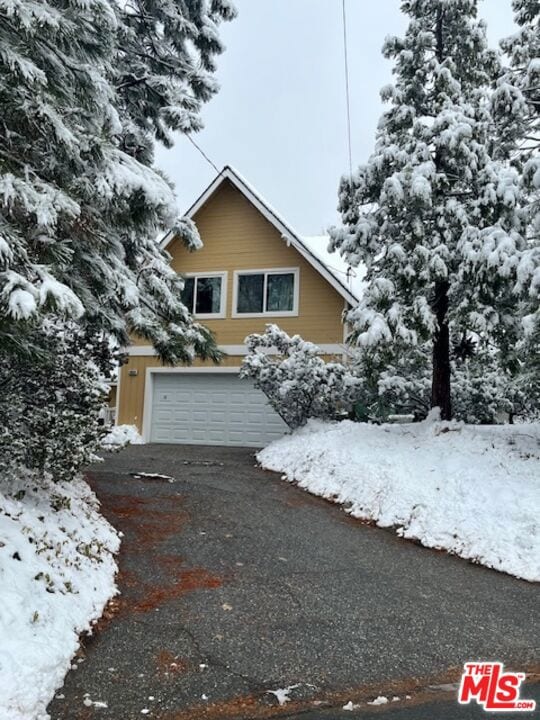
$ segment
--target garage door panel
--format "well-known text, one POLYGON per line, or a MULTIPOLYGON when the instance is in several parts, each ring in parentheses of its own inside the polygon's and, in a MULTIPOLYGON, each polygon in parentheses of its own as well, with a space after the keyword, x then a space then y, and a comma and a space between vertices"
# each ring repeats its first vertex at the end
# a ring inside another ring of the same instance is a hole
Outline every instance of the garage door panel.
POLYGON ((218 391, 214 393, 208 393, 206 397, 211 404, 218 405, 221 407, 225 404, 229 396, 227 392, 224 391, 220 392, 218 391))
POLYGON ((190 419, 189 412, 185 409, 180 410, 176 410, 169 415, 168 420, 174 420, 175 423, 184 423, 187 425, 190 419))
POLYGON ((269 405, 263 393, 255 388, 251 381, 240 379, 237 375, 220 373, 156 373, 153 377, 153 389, 150 438, 150 442, 231 445, 260 447, 285 433, 287 426, 269 405))
POLYGON ((186 404, 191 403, 193 394, 190 392, 175 392, 170 394, 172 402, 181 404, 185 403, 186 404))
POLYGON ((226 420, 226 412, 224 411, 220 411, 214 410, 210 412, 209 419, 210 423, 224 423, 226 420))

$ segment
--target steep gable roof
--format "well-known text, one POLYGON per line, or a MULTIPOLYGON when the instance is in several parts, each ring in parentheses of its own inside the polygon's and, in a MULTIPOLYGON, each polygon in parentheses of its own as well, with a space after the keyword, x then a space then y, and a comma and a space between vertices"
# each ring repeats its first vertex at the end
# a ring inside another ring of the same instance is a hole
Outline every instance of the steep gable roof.
MULTIPOLYGON (((285 242, 296 249, 345 300, 352 305, 357 305, 358 299, 354 293, 315 255, 301 238, 267 201, 263 199, 260 195, 239 173, 229 166, 225 166, 187 211, 185 215, 191 219, 224 182, 228 181, 242 193, 246 198, 278 231, 285 242)), ((164 250, 174 238, 174 231, 169 231, 161 241, 161 246, 164 250)))

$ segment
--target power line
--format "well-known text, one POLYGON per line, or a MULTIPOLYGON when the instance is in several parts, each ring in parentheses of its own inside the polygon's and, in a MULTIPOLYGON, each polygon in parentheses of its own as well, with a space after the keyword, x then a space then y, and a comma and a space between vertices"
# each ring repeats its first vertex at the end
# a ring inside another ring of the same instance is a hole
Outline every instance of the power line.
POLYGON ((357 275, 352 266, 348 266, 347 270, 343 270, 335 267, 326 263, 325 263, 328 268, 340 274, 344 275, 348 278, 346 279, 351 279, 352 277, 356 277, 357 275))
POLYGON ((193 139, 188 133, 186 137, 208 163, 219 173, 220 171, 218 167, 214 163, 202 149, 193 139))
MULTIPOLYGON (((343 35, 344 65, 345 80, 346 100, 347 134, 349 169, 349 178, 352 187, 352 153, 351 130, 350 92, 349 83, 348 45, 347 38, 347 27, 346 0, 342 0, 342 13, 343 35)), ((345 274, 349 284, 352 284, 352 276, 357 276, 350 265, 345 274)))
POLYGON ((343 33, 344 63, 345 78, 346 100, 347 130, 348 149, 350 178, 352 182, 352 155, 351 132, 350 92, 349 87, 349 75, 348 54, 347 31, 346 0, 342 0, 342 11, 343 33))

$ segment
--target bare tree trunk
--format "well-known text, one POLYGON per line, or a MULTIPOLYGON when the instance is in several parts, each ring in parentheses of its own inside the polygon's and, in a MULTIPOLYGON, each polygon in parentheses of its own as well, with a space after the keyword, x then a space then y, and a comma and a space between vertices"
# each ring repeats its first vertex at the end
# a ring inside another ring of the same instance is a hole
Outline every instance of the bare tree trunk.
POLYGON ((435 286, 435 298, 433 307, 438 323, 438 328, 433 339, 433 358, 432 381, 431 407, 439 407, 441 412, 441 419, 450 420, 452 416, 451 399, 450 358, 450 347, 449 330, 447 317, 448 309, 448 295, 449 283, 438 281, 435 286))
MULTIPOLYGON (((437 281, 435 285, 435 296, 432 308, 437 318, 438 327, 433 340, 432 365, 432 380, 431 407, 439 407, 442 420, 450 420, 452 416, 451 399, 450 354, 450 347, 449 330, 447 317, 449 304, 448 297, 449 283, 445 281, 437 281)), ((440 5, 437 12, 435 32, 436 46, 436 54, 438 61, 442 63, 445 59, 444 44, 444 20, 445 12, 440 5)), ((435 155, 435 164, 438 170, 441 164, 441 158, 438 150, 435 155)))

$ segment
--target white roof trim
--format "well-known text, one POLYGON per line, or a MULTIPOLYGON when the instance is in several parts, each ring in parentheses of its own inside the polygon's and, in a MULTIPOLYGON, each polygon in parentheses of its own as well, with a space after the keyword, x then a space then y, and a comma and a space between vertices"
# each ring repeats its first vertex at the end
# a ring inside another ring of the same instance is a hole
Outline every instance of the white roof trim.
MULTIPOLYGON (((356 297, 326 266, 306 245, 301 238, 283 219, 238 173, 229 166, 225 166, 188 210, 185 215, 191 219, 225 180, 230 181, 261 213, 280 233, 284 239, 298 251, 327 281, 347 302, 354 306, 359 301, 356 297)), ((163 238, 160 245, 165 250, 174 237, 174 233, 171 229, 163 238)))

